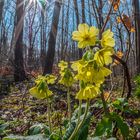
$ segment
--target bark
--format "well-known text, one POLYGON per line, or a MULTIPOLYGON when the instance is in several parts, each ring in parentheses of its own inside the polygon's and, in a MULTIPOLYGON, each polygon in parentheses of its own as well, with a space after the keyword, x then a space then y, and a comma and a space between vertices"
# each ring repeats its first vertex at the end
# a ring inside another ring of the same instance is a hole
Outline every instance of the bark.
POLYGON ((1 24, 3 12, 4 2, 4 0, 1 0, 0 3, 0 24, 1 24))
POLYGON ((14 78, 16 82, 19 82, 25 80, 26 78, 24 67, 23 52, 23 45, 22 41, 23 37, 23 32, 24 16, 23 18, 24 14, 23 16, 24 11, 24 7, 23 4, 22 5, 20 4, 24 2, 23 1, 23 0, 17 0, 16 5, 16 28, 15 35, 19 34, 18 35, 18 36, 14 38, 16 38, 15 42, 16 40, 15 45, 15 58, 14 62, 15 62, 14 74, 14 78))
POLYGON ((52 73, 53 65, 54 61, 55 51, 56 41, 57 33, 59 18, 61 7, 61 2, 56 0, 55 2, 53 15, 53 19, 51 27, 51 29, 48 42, 48 48, 47 55, 45 61, 45 65, 43 74, 45 75, 46 74, 52 73))
POLYGON ((46 19, 47 21, 46 12, 46 5, 45 5, 42 10, 41 13, 41 28, 40 32, 41 42, 41 53, 40 55, 41 59, 41 63, 43 69, 45 65, 46 50, 46 29, 47 23, 46 19))
MULTIPOLYGON (((75 14, 76 14, 76 23, 78 28, 79 23, 80 23, 80 18, 79 18, 79 10, 78 10, 78 4, 77 4, 77 0, 73 0, 73 3, 74 3, 75 14)), ((82 58, 82 49, 78 49, 78 53, 79 53, 79 59, 82 58)), ((82 8, 84 6, 84 4, 82 4, 82 8)), ((81 18, 84 19, 84 18, 81 18)), ((81 1, 83 3, 82 1, 81 1)), ((83 11, 83 10, 82 10, 83 11)), ((83 12, 82 13, 83 13, 83 12)))
POLYGON ((139 0, 134 0, 133 2, 135 19, 135 29, 136 27, 135 37, 136 51, 136 60, 137 70, 137 74, 139 74, 140 72, 140 10, 139 3, 140 5, 139 0))

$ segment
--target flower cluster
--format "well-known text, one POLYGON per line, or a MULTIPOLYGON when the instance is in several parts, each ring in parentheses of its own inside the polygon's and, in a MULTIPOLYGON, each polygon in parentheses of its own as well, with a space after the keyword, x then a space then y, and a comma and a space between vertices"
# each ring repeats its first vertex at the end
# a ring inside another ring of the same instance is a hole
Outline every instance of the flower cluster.
POLYGON ((60 69, 60 73, 61 79, 60 78, 59 83, 65 85, 66 87, 70 87, 73 83, 74 79, 73 77, 74 75, 70 69, 68 67, 68 63, 64 61, 61 61, 58 65, 60 69))
POLYGON ((101 83, 102 85, 105 80, 105 76, 106 77, 111 74, 111 70, 109 70, 106 66, 112 63, 112 57, 111 57, 114 52, 115 41, 113 37, 113 34, 109 29, 102 34, 102 38, 100 41, 98 38, 99 31, 95 28, 97 27, 90 27, 86 24, 80 24, 78 28, 78 31, 74 31, 72 36, 73 40, 78 41, 78 47, 81 48, 86 48, 86 51, 83 56, 82 59, 75 62, 72 65, 73 70, 77 72, 76 76, 75 78, 80 81, 80 89, 76 96, 77 99, 81 100, 85 99, 84 100, 95 98, 100 93, 100 89, 101 83))
POLYGON ((35 81, 36 85, 32 88, 29 90, 29 91, 33 97, 35 97, 39 99, 44 99, 50 97, 52 95, 52 91, 50 89, 49 91, 48 84, 53 84, 55 82, 56 78, 52 75, 47 75, 45 76, 38 76, 38 77, 35 81))

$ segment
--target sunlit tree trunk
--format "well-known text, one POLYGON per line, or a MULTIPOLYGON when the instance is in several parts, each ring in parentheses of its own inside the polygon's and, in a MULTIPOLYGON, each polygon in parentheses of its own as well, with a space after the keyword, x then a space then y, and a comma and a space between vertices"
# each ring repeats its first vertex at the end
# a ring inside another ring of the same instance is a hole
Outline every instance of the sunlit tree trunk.
POLYGON ((46 50, 46 28, 47 24, 46 19, 47 21, 46 12, 46 5, 42 8, 41 15, 41 28, 40 32, 41 42, 41 52, 40 57, 41 55, 41 60, 42 68, 44 68, 45 64, 46 50))
POLYGON ((53 63, 54 62, 55 50, 56 41, 57 33, 59 18, 61 7, 61 1, 56 0, 55 2, 53 16, 52 22, 51 29, 48 42, 48 48, 47 55, 45 61, 44 73, 43 71, 44 74, 52 73, 53 63))
MULTIPOLYGON (((75 10, 76 18, 77 28, 80 22, 79 12, 78 7, 77 0, 73 0, 75 10)), ((82 58, 82 49, 80 49, 78 50, 79 56, 79 58, 82 58)), ((82 11, 83 11, 83 10, 82 9, 82 11)))
POLYGON ((15 58, 14 63, 15 61, 14 70, 14 77, 16 82, 25 80, 26 78, 24 68, 23 52, 23 31, 24 17, 22 16, 24 16, 23 12, 24 14, 24 9, 23 0, 17 0, 16 5, 16 26, 15 37, 16 35, 15 40, 15 58))
MULTIPOLYGON (((62 28, 61 31, 61 60, 65 59, 64 58, 64 5, 62 5, 62 18, 61 16, 62 20, 61 27, 62 28)), ((59 57, 59 56, 58 55, 58 57, 59 57)))

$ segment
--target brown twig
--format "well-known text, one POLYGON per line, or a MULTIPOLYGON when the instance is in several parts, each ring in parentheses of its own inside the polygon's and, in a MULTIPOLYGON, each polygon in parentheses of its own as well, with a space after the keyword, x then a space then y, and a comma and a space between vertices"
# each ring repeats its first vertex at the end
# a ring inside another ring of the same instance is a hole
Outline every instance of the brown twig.
POLYGON ((126 99, 127 97, 127 100, 130 98, 132 89, 131 84, 130 76, 127 64, 125 63, 127 62, 125 62, 121 59, 115 55, 112 55, 112 59, 113 58, 118 61, 123 65, 125 75, 127 82, 128 91, 127 95, 126 99))
POLYGON ((103 26, 101 30, 101 33, 103 33, 109 19, 112 9, 113 8, 114 0, 113 0, 111 4, 110 9, 107 16, 103 26))

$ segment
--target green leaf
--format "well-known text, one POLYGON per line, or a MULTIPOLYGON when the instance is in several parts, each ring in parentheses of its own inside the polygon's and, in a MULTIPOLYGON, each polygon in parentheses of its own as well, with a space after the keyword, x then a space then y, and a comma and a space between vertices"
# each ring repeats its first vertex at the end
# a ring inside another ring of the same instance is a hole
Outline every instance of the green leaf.
POLYGON ((95 137, 91 140, 101 140, 101 138, 99 137, 95 137))
POLYGON ((1 124, 0 127, 0 134, 4 133, 4 132, 7 128, 9 125, 10 124, 4 123, 6 124, 1 124))
MULTIPOLYGON (((86 140, 88 136, 88 133, 90 121, 92 116, 91 117, 91 113, 88 113, 88 114, 81 128, 80 129, 80 130, 77 134, 76 138, 73 140, 86 140)), ((63 137, 63 140, 68 140, 71 135, 73 132, 77 123, 78 123, 78 109, 76 109, 73 114, 71 121, 72 121, 67 130, 66 131, 66 132, 63 137)), ((80 117, 81 121, 82 120, 84 111, 83 111, 85 107, 85 105, 83 105, 81 106, 82 110, 82 113, 80 117)))
POLYGON ((115 113, 113 113, 112 115, 111 113, 112 121, 116 122, 118 130, 119 128, 121 132, 121 133, 125 139, 126 138, 129 136, 129 128, 126 122, 124 122, 122 118, 120 117, 122 116, 120 116, 115 113))
POLYGON ((63 137, 63 140, 68 140, 68 139, 71 135, 75 128, 76 124, 76 122, 71 122, 71 123, 67 129, 66 132, 63 137))
POLYGON ((52 133, 49 138, 49 140, 62 140, 59 135, 58 135, 54 133, 52 133))
POLYGON ((106 131, 107 133, 107 130, 111 131, 112 129, 112 121, 108 118, 104 117, 106 118, 103 118, 99 124, 98 124, 96 128, 95 133, 94 135, 97 136, 102 136, 106 131))
POLYGON ((23 136, 11 135, 8 136, 3 138, 2 140, 46 140, 46 137, 43 135, 42 135, 38 134, 40 135, 26 136, 28 137, 23 136))
POLYGON ((38 124, 31 126, 28 132, 29 135, 34 135, 41 134, 45 134, 46 138, 47 137, 51 134, 50 133, 48 126, 47 126, 43 124, 38 124))
POLYGON ((129 129, 128 125, 124 122, 122 122, 124 121, 118 118, 117 121, 117 126, 120 130, 122 134, 125 138, 128 137, 129 133, 129 129))
POLYGON ((109 138, 106 140, 116 140, 116 138, 112 137, 113 138, 109 138))
POLYGON ((88 136, 89 127, 91 118, 91 114, 89 112, 88 114, 85 121, 84 121, 83 125, 80 130, 78 134, 77 135, 77 140, 86 140, 88 136))

